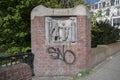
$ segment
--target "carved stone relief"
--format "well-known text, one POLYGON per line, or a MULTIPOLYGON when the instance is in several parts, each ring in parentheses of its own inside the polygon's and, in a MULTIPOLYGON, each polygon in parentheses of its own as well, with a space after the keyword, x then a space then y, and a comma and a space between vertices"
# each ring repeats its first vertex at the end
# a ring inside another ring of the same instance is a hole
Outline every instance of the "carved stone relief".
POLYGON ((46 24, 45 22, 46 32, 46 43, 49 44, 60 44, 64 45, 67 44, 71 44, 76 43, 76 39, 77 29, 76 21, 76 17, 47 17, 45 18, 46 22, 45 20, 46 24))

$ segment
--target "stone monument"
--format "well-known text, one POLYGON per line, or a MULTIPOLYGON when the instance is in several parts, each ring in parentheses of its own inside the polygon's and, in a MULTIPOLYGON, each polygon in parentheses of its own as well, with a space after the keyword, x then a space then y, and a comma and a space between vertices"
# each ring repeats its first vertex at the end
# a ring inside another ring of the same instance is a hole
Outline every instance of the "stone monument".
POLYGON ((79 71, 86 70, 90 68, 90 61, 91 43, 90 22, 90 16, 89 12, 85 6, 81 5, 79 5, 73 8, 65 9, 55 9, 47 8, 41 5, 39 5, 32 10, 31 15, 31 37, 32 51, 34 54, 34 71, 36 76, 56 76, 69 75, 73 75, 79 72, 79 71))

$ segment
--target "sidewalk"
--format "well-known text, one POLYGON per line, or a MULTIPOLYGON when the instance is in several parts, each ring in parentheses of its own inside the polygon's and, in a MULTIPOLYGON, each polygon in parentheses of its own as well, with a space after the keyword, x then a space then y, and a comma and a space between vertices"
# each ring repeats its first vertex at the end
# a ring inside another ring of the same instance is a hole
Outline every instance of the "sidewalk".
MULTIPOLYGON (((78 80, 120 80, 120 52, 118 52, 118 53, 110 57, 100 64, 94 68, 88 76, 83 78, 77 79, 78 80)), ((53 79, 56 80, 72 80, 72 78, 67 78, 67 77, 63 79, 53 79)), ((42 79, 36 78, 34 77, 33 80, 44 80, 46 79, 42 79)), ((47 80, 53 80, 49 78, 48 78, 47 80)))
POLYGON ((90 74, 90 75, 82 79, 79 80, 120 80, 120 52, 118 52, 118 53, 110 57, 106 60, 93 69, 93 70, 90 74))

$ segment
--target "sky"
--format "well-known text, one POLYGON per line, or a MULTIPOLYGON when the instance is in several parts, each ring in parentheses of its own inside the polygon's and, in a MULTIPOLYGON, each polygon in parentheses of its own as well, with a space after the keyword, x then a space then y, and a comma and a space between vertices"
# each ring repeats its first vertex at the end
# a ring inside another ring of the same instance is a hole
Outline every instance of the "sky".
POLYGON ((83 0, 86 2, 84 3, 89 2, 92 4, 99 1, 100 0, 83 0))

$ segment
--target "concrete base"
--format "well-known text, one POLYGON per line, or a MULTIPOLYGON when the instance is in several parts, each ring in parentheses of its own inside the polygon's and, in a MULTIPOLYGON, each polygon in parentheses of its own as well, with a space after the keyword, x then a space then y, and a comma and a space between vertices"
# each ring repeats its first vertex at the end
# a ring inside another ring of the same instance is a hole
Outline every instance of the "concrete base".
POLYGON ((73 77, 71 76, 58 76, 46 77, 38 77, 34 76, 32 80, 73 80, 73 77))

